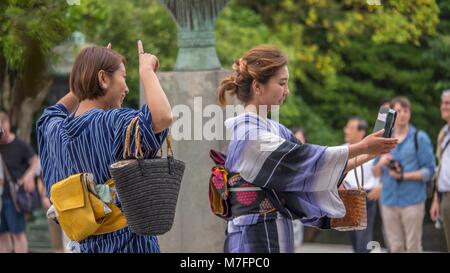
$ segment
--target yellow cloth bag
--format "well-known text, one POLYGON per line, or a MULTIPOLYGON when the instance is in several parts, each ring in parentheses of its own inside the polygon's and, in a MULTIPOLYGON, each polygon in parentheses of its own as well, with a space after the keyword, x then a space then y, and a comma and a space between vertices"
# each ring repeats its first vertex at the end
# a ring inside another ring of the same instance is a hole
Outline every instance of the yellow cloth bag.
POLYGON ((104 202, 94 194, 88 190, 88 179, 92 179, 91 174, 83 173, 79 173, 60 181, 52 186, 51 191, 50 198, 56 210, 58 222, 65 233, 71 240, 78 241, 83 240, 92 235, 97 235, 112 232, 128 225, 126 219, 118 207, 112 202, 107 205, 112 211, 105 215, 104 202))

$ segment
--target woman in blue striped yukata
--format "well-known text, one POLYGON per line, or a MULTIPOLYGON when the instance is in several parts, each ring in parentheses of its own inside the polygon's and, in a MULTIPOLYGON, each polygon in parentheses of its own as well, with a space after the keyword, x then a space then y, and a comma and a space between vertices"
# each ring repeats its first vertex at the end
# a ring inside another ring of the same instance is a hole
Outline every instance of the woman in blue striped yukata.
MULTIPOLYGON (((171 107, 155 73, 159 66, 157 57, 144 51, 142 43, 138 40, 139 71, 144 90, 146 104, 139 110, 121 108, 124 99, 129 92, 126 82, 126 73, 123 56, 112 50, 110 44, 106 47, 89 47, 82 50, 76 59, 70 77, 70 92, 55 104, 45 109, 37 124, 38 141, 43 177, 48 195, 53 184, 74 174, 81 173, 93 173, 96 183, 103 183, 111 178, 108 167, 122 158, 127 127, 136 116, 140 127, 140 136, 142 149, 146 158, 155 157, 168 132, 168 128, 172 122, 171 107)), ((134 233, 126 226, 101 235, 90 236, 76 244, 80 252, 141 252, 148 253, 160 251, 156 236, 142 236, 134 233)), ((131 154, 135 154, 133 143, 131 154)), ((134 131, 131 136, 134 141, 134 131)), ((121 206, 116 199, 116 205, 121 206)))
POLYGON ((231 218, 228 222, 224 252, 294 252, 292 219, 300 219, 304 224, 324 229, 330 228, 330 218, 339 218, 345 215, 345 208, 338 194, 338 185, 348 171, 380 154, 388 152, 396 145, 397 140, 382 138, 383 130, 370 135, 359 143, 350 146, 328 147, 301 143, 294 136, 291 131, 281 124, 268 118, 268 114, 276 106, 280 106, 289 93, 288 86, 289 75, 286 56, 275 47, 267 46, 259 46, 252 49, 234 63, 232 74, 221 82, 219 90, 219 100, 223 107, 226 103, 226 94, 235 95, 244 105, 244 114, 225 120, 225 125, 231 132, 232 137, 228 147, 228 153, 225 165, 229 178, 227 182, 230 189, 231 218))

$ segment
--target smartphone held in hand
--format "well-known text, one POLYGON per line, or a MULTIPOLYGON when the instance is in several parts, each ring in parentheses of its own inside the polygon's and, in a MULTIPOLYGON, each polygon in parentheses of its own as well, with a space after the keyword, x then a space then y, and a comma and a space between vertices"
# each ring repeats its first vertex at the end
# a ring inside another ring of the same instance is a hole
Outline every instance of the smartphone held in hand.
POLYGON ((397 114, 396 111, 387 107, 381 106, 378 115, 374 128, 374 132, 376 132, 380 130, 385 129, 383 136, 383 137, 387 138, 391 138, 392 134, 393 128, 395 124, 397 114))

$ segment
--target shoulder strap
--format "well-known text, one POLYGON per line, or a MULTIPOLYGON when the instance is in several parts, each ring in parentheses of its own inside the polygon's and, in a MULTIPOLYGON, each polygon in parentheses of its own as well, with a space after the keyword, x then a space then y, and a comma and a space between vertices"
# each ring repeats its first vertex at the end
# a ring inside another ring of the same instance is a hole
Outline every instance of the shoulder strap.
POLYGON ((444 152, 449 145, 450 144, 450 140, 448 140, 445 144, 442 150, 441 151, 441 155, 439 156, 442 156, 444 152))
POLYGON ((418 138, 419 130, 416 130, 414 137, 414 142, 416 154, 418 151, 418 138))
POLYGON ((3 159, 2 157, 0 160, 2 162, 2 166, 1 167, 3 168, 5 176, 5 181, 6 179, 8 184, 9 182, 10 186, 12 182, 13 184, 13 180, 8 168, 6 164, 3 159))
POLYGON ((414 138, 414 142, 416 155, 417 161, 418 159, 419 166, 420 168, 420 163, 419 159, 420 155, 418 152, 419 146, 419 142, 418 137, 419 139, 418 135, 419 137, 420 130, 416 129, 415 135, 414 138))
POLYGON ((6 165, 6 164, 3 159, 1 159, 2 163, 2 167, 4 171, 5 175, 6 182, 8 183, 10 195, 17 212, 21 211, 19 209, 17 198, 17 194, 16 190, 17 188, 17 184, 13 182, 12 176, 11 176, 8 168, 6 165))
POLYGON ((441 147, 443 140, 444 142, 445 130, 445 125, 440 131, 438 137, 436 151, 436 157, 438 160, 439 163, 441 158, 441 157, 445 149, 448 145, 448 143, 445 144, 444 148, 441 147))
POLYGON ((438 178, 439 178, 442 165, 441 162, 441 158, 445 150, 449 145, 450 144, 450 140, 448 141, 447 142, 443 148, 441 150, 441 145, 444 140, 445 132, 445 125, 440 131, 438 137, 436 152, 436 156, 438 165, 437 166, 437 170, 433 178, 434 183, 433 184, 433 193, 439 190, 437 188, 438 178))

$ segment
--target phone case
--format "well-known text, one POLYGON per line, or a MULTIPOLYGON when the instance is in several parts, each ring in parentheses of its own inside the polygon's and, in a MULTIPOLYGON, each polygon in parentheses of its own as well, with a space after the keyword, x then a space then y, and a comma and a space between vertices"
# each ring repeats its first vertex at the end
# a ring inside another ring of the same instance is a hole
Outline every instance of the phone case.
POLYGON ((379 110, 378 116, 376 121, 375 124, 373 132, 376 132, 382 129, 385 129, 383 136, 384 137, 389 139, 392 135, 393 128, 395 124, 397 112, 392 109, 385 107, 381 106, 379 110))

